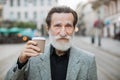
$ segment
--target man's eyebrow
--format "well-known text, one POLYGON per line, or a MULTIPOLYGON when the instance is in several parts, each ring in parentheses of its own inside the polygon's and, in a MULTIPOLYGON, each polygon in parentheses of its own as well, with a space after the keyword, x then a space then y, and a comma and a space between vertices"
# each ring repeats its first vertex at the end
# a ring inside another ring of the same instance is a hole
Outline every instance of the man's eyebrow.
POLYGON ((52 25, 57 26, 62 25, 60 23, 56 23, 52 25))
POLYGON ((73 23, 69 22, 68 21, 67 25, 73 25, 73 23))

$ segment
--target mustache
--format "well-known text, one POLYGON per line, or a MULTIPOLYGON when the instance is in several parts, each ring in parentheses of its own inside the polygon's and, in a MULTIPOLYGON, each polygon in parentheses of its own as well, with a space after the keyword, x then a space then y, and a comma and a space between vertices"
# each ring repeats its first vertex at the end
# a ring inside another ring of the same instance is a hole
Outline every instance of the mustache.
POLYGON ((71 39, 71 36, 68 36, 62 37, 58 35, 59 36, 55 36, 55 39, 59 39, 63 38, 67 39, 71 39))

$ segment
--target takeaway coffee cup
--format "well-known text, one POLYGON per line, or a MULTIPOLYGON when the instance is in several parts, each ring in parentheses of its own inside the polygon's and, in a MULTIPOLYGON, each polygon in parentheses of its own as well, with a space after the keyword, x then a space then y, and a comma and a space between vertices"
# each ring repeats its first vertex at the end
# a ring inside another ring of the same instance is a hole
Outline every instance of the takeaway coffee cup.
POLYGON ((45 38, 43 37, 33 37, 32 40, 36 42, 37 42, 37 45, 40 49, 42 54, 43 52, 44 54, 45 42, 45 38))

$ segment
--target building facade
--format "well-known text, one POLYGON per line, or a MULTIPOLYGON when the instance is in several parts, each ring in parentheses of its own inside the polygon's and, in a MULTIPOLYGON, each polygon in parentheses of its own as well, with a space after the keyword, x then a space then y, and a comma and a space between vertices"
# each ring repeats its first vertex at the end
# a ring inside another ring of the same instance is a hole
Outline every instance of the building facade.
POLYGON ((78 4, 76 11, 78 15, 79 19, 78 17, 78 22, 77 26, 79 27, 79 31, 81 35, 92 35, 92 31, 94 22, 97 18, 96 12, 93 10, 92 6, 93 5, 89 2, 86 3, 82 3, 78 4))
POLYGON ((0 0, 0 28, 2 26, 2 22, 3 18, 2 14, 3 12, 3 6, 6 2, 6 0, 0 0))
POLYGON ((93 5, 93 9, 95 10, 99 10, 105 14, 101 14, 101 16, 103 16, 102 20, 103 18, 105 25, 104 31, 104 35, 108 37, 112 37, 112 38, 116 36, 117 35, 120 39, 120 0, 100 0, 102 1, 97 0, 91 5, 93 5), (99 6, 96 5, 100 4, 99 5, 99 6))
POLYGON ((104 37, 113 37, 111 38, 115 37, 116 34, 119 34, 120 37, 120 0, 92 0, 82 6, 78 6, 78 7, 77 11, 80 18, 79 19, 79 23, 77 24, 81 23, 81 20, 84 21, 86 28, 86 34, 90 35, 89 34, 91 33, 88 33, 93 31, 89 31, 93 29, 89 27, 95 26, 94 25, 95 21, 98 20, 102 20, 105 25, 104 24, 103 32, 102 32, 104 37), (80 8, 81 7, 83 8, 80 8))
POLYGON ((2 15, 3 7, 0 3, 0 27, 2 23, 2 15))
POLYGON ((7 0, 6 4, 3 6, 3 15, 2 13, 3 17, 3 20, 18 21, 25 21, 23 22, 31 21, 35 22, 40 25, 41 24, 43 23, 47 14, 47 13, 51 7, 56 6, 57 4, 57 0, 7 0))

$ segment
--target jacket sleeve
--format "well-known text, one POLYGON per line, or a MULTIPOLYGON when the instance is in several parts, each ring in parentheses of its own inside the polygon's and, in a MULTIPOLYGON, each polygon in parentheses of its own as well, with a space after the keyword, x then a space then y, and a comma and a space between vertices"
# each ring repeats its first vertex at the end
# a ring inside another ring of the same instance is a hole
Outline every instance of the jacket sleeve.
POLYGON ((90 66, 88 72, 88 79, 86 80, 97 80, 97 70, 95 58, 94 56, 91 61, 90 66))
POLYGON ((17 63, 8 71, 4 80, 27 80, 26 77, 27 77, 26 74, 28 70, 29 65, 28 67, 29 61, 20 69, 18 68, 18 64, 17 63))

